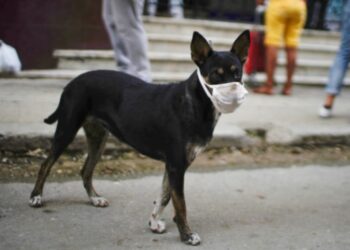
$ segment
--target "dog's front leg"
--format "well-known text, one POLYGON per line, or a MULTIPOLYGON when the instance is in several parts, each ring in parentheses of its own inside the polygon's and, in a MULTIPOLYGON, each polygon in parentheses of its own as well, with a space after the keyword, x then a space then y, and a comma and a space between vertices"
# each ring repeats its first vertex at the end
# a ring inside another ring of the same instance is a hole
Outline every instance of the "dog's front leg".
POLYGON ((167 205, 169 203, 170 197, 170 189, 168 176, 167 171, 165 171, 162 184, 162 190, 160 195, 158 199, 154 201, 154 208, 151 215, 149 222, 149 226, 152 232, 157 233, 164 233, 166 230, 166 226, 165 222, 160 219, 160 217, 164 209, 167 205))
POLYGON ((181 239, 183 241, 187 244, 192 245, 199 245, 201 240, 197 233, 193 233, 188 224, 187 220, 187 216, 185 200, 184 195, 184 175, 185 171, 181 169, 182 170, 169 171, 169 179, 171 190, 171 196, 173 203, 175 211, 175 216, 174 220, 177 224, 181 239))

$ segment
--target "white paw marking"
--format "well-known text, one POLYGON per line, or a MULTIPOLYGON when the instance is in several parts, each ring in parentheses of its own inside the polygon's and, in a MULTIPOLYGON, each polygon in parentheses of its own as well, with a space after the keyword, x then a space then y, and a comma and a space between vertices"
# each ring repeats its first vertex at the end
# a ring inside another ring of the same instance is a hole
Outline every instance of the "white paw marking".
POLYGON ((93 205, 93 206, 98 207, 107 207, 109 204, 108 200, 103 197, 90 197, 90 200, 93 205))
POLYGON ((201 242, 201 240, 198 234, 196 233, 192 233, 186 241, 185 243, 191 245, 195 246, 200 244, 201 242))
POLYGON ((151 216, 149 223, 149 227, 152 232, 155 233, 161 234, 165 232, 166 230, 166 226, 165 222, 161 220, 157 220, 152 217, 154 216, 151 216))
POLYGON ((36 195, 38 196, 35 196, 31 198, 30 197, 29 204, 32 207, 40 207, 44 204, 42 204, 42 199, 41 195, 36 195))

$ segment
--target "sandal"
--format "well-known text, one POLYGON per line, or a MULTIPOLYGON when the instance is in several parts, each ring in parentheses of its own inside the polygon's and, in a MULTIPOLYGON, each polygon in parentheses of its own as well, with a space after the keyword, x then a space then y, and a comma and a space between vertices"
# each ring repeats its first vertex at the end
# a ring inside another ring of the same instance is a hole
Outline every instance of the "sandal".
POLYGON ((253 92, 259 94, 271 95, 275 94, 273 92, 273 88, 266 85, 263 85, 263 86, 253 89, 253 92))
POLYGON ((282 91, 281 90, 281 95, 289 96, 292 95, 292 87, 284 87, 282 91))

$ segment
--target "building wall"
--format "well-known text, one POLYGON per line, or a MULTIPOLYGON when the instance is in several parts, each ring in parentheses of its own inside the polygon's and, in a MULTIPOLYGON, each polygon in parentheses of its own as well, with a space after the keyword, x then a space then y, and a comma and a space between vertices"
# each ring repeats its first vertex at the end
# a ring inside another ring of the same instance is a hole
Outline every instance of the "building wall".
MULTIPOLYGON (((56 64, 55 60, 52 56, 54 49, 107 49, 111 47, 101 18, 101 4, 102 0, 2 0, 0 6, 0 39, 16 48, 19 54, 24 69, 54 68, 56 64)), ((225 20, 250 20, 255 0, 188 0, 184 0, 186 17, 195 18, 205 18, 225 20)), ((160 0, 160 10, 166 10, 167 0, 160 0)))
POLYGON ((93 48, 97 49, 110 48, 108 38, 103 26, 101 18, 101 0, 13 0, 9 1, 2 1, 0 12, 0 38, 16 48, 18 52, 24 68, 49 68, 55 66, 55 61, 52 57, 53 50, 57 48, 68 48, 72 49, 76 48, 83 49, 93 48))

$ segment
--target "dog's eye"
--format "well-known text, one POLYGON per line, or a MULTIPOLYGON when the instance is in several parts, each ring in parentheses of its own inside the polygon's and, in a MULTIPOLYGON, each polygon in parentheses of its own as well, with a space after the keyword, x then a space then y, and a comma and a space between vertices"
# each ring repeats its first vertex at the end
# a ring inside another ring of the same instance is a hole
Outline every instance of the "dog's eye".
POLYGON ((217 71, 217 74, 222 75, 224 74, 224 69, 222 68, 218 68, 220 69, 217 69, 216 73, 217 71))
POLYGON ((234 77, 240 77, 240 74, 238 68, 234 65, 233 64, 230 68, 231 71, 234 77))
POLYGON ((216 71, 215 71, 211 73, 210 76, 210 82, 213 83, 217 83, 221 81, 222 75, 220 74, 216 71))
POLYGON ((233 72, 237 71, 237 67, 234 65, 233 64, 230 68, 231 72, 233 72))

